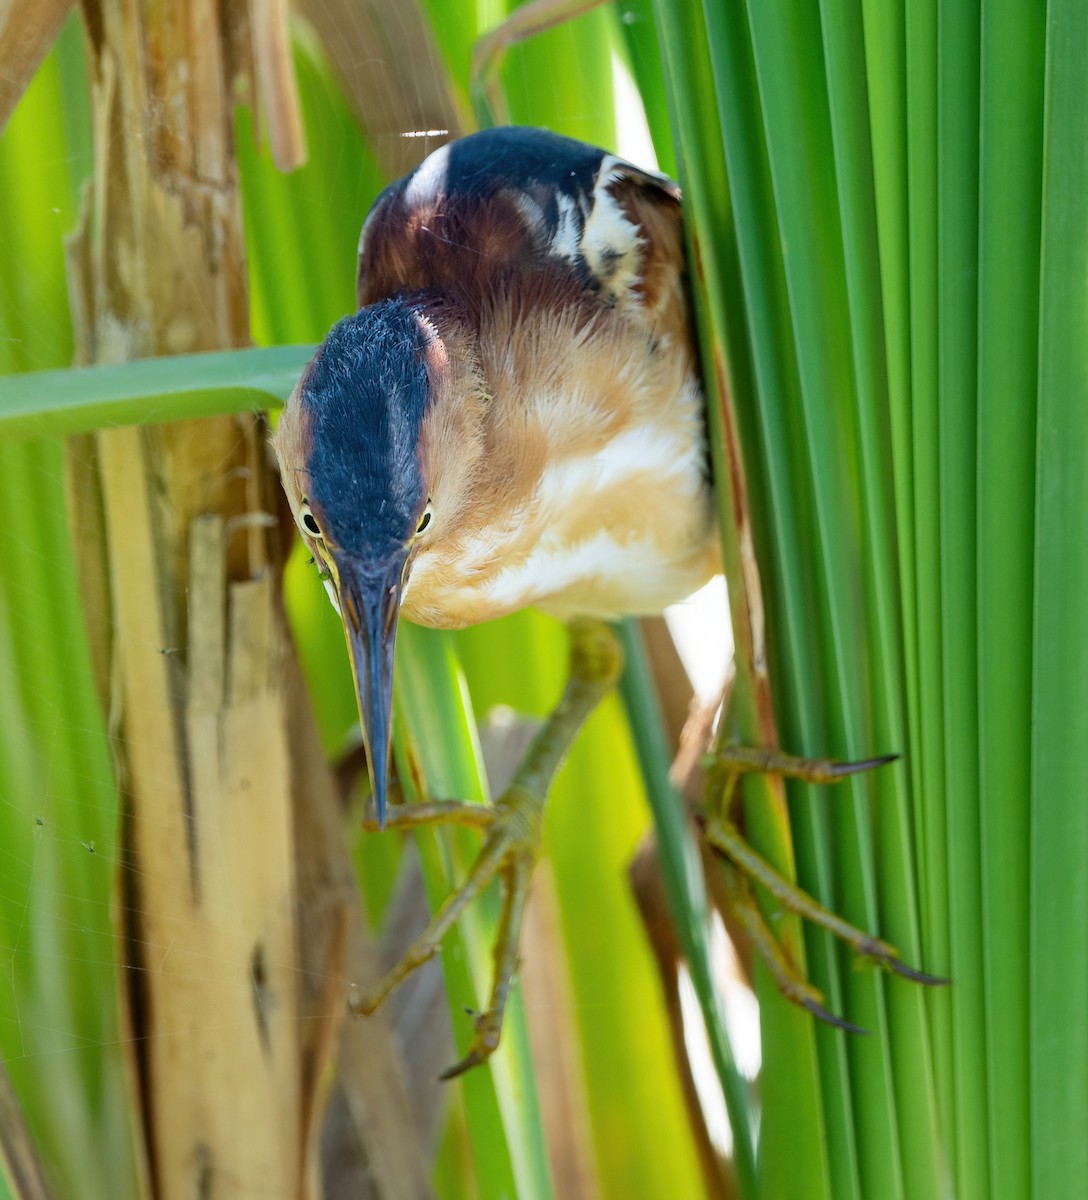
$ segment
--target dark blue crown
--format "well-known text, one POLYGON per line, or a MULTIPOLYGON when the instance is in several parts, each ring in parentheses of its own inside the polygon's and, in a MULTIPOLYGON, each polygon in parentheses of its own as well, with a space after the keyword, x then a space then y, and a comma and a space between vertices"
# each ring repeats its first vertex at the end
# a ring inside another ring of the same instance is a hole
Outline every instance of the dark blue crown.
POLYGON ((313 445, 308 464, 311 480, 309 500, 319 509, 325 535, 348 553, 373 560, 384 558, 411 538, 423 499, 423 483, 417 451, 420 427, 428 399, 427 337, 411 307, 398 299, 387 299, 365 308, 334 325, 303 378, 300 399, 311 417, 313 445))

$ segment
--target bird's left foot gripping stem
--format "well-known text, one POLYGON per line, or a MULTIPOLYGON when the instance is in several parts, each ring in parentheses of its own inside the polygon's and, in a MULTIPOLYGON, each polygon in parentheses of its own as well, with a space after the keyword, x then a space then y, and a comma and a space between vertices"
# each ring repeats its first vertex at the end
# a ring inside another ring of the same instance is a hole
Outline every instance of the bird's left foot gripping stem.
MULTIPOLYGON (((493 987, 486 1010, 475 1017, 475 1034, 466 1056, 440 1076, 448 1080, 487 1060, 499 1044, 505 1010, 518 962, 518 945, 531 876, 541 850, 544 803, 552 781, 582 725, 618 679, 623 660, 616 638, 604 622, 580 619, 570 623, 570 675, 558 704, 531 744, 509 787, 492 806, 448 800, 397 806, 386 815, 386 827, 408 829, 442 822, 480 827, 486 836, 478 856, 462 886, 448 897, 421 936, 378 984, 354 996, 350 1007, 354 1014, 371 1014, 411 972, 436 955, 444 937, 465 908, 495 877, 501 881, 503 901, 494 951, 493 987)), ((367 820, 367 827, 377 829, 377 821, 367 820)))

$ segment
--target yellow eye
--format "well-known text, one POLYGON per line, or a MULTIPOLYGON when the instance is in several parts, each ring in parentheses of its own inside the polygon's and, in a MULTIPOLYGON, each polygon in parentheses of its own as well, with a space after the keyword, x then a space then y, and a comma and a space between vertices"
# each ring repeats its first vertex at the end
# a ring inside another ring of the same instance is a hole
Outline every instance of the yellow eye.
POLYGON ((430 499, 422 514, 414 536, 419 537, 426 531, 430 524, 432 519, 432 509, 430 499))
POLYGON ((304 531, 312 537, 319 538, 323 537, 320 527, 307 502, 302 500, 299 510, 299 521, 304 531))

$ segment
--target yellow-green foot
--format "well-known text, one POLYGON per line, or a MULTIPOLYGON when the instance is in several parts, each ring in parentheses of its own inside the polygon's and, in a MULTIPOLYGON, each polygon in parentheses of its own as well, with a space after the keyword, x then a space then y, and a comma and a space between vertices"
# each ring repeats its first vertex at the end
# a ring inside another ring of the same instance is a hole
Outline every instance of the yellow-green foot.
MULTIPOLYGON (((494 981, 487 1009, 476 1017, 476 1034, 465 1058, 440 1076, 447 1079, 485 1061, 498 1045, 509 991, 516 971, 518 942, 531 876, 540 851, 544 799, 513 786, 492 806, 459 802, 426 803, 395 809, 387 816, 387 827, 413 828, 426 824, 453 822, 482 827, 485 831, 484 843, 470 873, 458 890, 449 896, 420 937, 378 984, 355 994, 349 1007, 354 1014, 370 1015, 410 973, 431 959, 440 949, 444 937, 467 905, 497 877, 503 888, 503 903, 494 955, 494 981)), ((366 823, 377 829, 376 819, 366 823)))
MULTIPOLYGON (((492 806, 453 801, 435 801, 396 807, 387 814, 386 827, 406 829, 441 823, 468 824, 484 830, 483 846, 465 881, 446 901, 397 965, 374 987, 360 991, 351 999, 351 1012, 361 1015, 372 1013, 410 973, 435 956, 450 928, 470 902, 497 877, 503 889, 503 902, 494 951, 494 978, 487 1008, 475 1016, 475 1035, 464 1058, 440 1076, 446 1080, 486 1061, 500 1043, 504 1015, 517 967, 519 939, 531 877, 541 849, 544 804, 551 781, 586 718, 615 683, 623 661, 613 633, 602 622, 582 620, 571 623, 571 671, 560 702, 532 742, 509 787, 492 806)), ((376 818, 367 818, 366 827, 377 829, 376 818)))
POLYGON ((729 815, 734 791, 741 774, 749 772, 773 773, 818 784, 832 783, 859 772, 875 769, 895 760, 894 754, 856 762, 800 758, 774 750, 730 745, 708 757, 706 764, 713 796, 718 797, 713 812, 703 818, 705 839, 725 860, 727 894, 734 915, 784 995, 820 1019, 851 1032, 867 1032, 839 1018, 824 1007, 822 994, 804 979, 797 965, 789 958, 765 920, 750 886, 756 882, 785 909, 823 928, 846 943, 858 955, 917 983, 939 986, 949 981, 914 969, 903 962, 894 946, 848 923, 789 880, 752 848, 729 815))

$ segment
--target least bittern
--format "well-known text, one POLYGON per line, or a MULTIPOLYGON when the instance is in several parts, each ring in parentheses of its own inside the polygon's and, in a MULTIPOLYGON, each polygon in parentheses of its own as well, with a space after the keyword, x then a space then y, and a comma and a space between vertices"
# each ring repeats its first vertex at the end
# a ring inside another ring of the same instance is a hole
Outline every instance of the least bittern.
MULTIPOLYGON (((274 440, 291 509, 345 624, 371 771, 377 823, 407 827, 447 820, 484 828, 484 844, 473 870, 400 964, 356 1005, 371 1012, 410 971, 432 956, 458 913, 497 875, 506 890, 493 991, 468 1055, 448 1076, 486 1059, 498 1043, 530 875, 539 853, 542 811, 549 784, 577 730, 617 677, 621 660, 605 619, 656 612, 692 593, 718 570, 718 542, 700 385, 686 288, 679 188, 670 181, 594 148, 534 128, 489 130, 444 146, 380 195, 363 226, 359 249, 358 312, 336 324, 306 369, 285 410, 274 440), (573 620, 571 681, 507 791, 491 806, 445 801, 387 808, 394 642, 399 614, 427 626, 462 627, 528 606, 573 620)), ((894 964, 894 951, 839 922, 837 931, 894 964)), ((776 977, 787 986, 793 977, 779 962, 776 977)))

